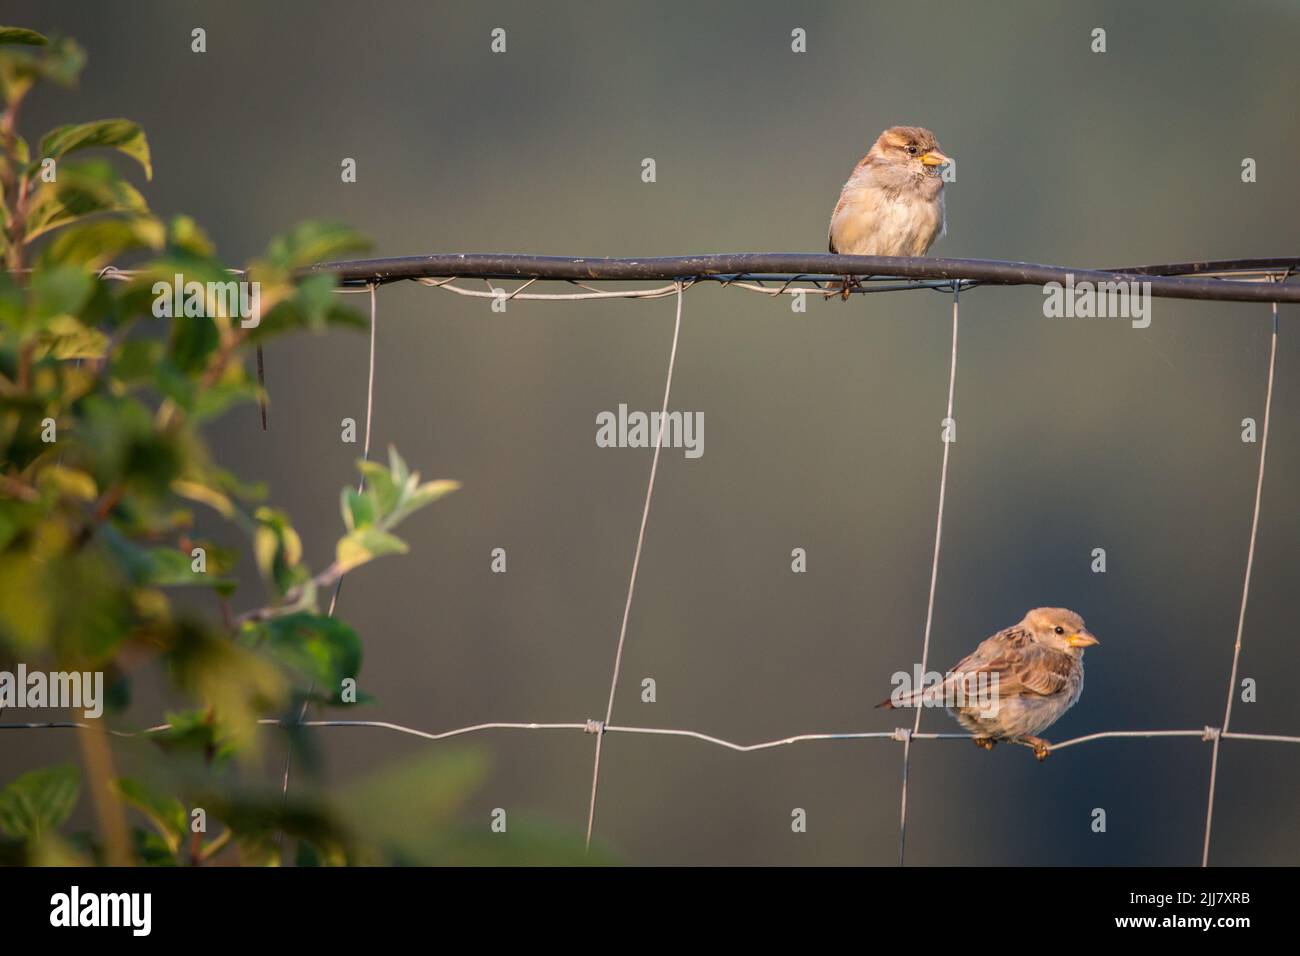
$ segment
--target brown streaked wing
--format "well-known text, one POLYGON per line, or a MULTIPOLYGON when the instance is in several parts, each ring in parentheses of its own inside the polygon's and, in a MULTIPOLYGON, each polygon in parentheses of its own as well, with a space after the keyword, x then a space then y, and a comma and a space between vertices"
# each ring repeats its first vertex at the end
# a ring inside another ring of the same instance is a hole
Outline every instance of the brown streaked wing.
POLYGON ((1019 693, 1029 693, 1046 697, 1061 693, 1069 687, 1077 665, 1076 660, 1066 653, 1047 647, 1040 647, 1025 656, 1013 672, 1014 680, 1019 686, 1019 693))
POLYGON ((1028 631, 1019 627, 1010 627, 983 641, 975 650, 952 667, 952 672, 981 671, 998 670, 1009 666, 1017 659, 1018 653, 1025 648, 1029 641, 1028 631))
POLYGON ((1013 626, 982 642, 977 649, 952 668, 953 673, 994 673, 998 675, 999 695, 1009 697, 1031 694, 1037 696, 1050 696, 1061 692, 1069 686, 1075 663, 1069 656, 1053 649, 1032 643, 1026 630, 1013 626))
POLYGON ((976 661, 969 671, 975 673, 996 673, 998 677, 998 696, 1007 698, 1029 695, 1047 697, 1061 693, 1068 689, 1076 664, 1068 655, 1050 648, 1033 645, 1025 648, 1014 650, 1002 656, 976 661))

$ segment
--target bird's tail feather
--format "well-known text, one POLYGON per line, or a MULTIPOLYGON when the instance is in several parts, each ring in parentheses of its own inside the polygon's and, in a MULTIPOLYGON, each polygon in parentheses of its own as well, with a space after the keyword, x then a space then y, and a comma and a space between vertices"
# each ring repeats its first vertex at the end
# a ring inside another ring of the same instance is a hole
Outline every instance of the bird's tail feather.
POLYGON ((922 688, 896 694, 897 698, 893 695, 875 706, 879 709, 895 709, 915 707, 942 699, 946 684, 932 684, 922 688))

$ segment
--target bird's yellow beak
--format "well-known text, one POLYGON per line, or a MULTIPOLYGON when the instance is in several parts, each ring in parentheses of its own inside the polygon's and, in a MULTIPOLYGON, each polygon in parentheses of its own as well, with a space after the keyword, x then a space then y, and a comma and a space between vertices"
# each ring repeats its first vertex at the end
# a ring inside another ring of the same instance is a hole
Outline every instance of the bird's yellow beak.
POLYGON ((1067 639, 1067 643, 1071 646, 1076 647, 1086 647, 1098 645, 1099 641, 1092 635, 1086 631, 1080 631, 1067 639))
POLYGON ((921 156, 921 161, 924 165, 931 166, 938 166, 951 164, 953 160, 936 149, 931 149, 921 156))

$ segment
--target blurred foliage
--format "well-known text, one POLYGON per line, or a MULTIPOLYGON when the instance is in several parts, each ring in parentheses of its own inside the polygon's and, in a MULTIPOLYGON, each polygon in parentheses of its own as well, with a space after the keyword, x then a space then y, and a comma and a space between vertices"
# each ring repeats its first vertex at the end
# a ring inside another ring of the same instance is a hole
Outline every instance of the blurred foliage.
MULTIPOLYGON (((34 669, 105 672, 110 713, 122 707, 138 674, 161 673, 186 705, 167 715, 167 729, 149 735, 145 771, 90 787, 102 817, 116 812, 131 845, 114 848, 107 834, 59 836, 82 790, 76 766, 42 769, 19 777, 0 790, 0 861, 36 863, 132 862, 156 865, 281 862, 282 852, 304 864, 434 860, 446 837, 404 849, 393 819, 375 808, 392 805, 391 785, 436 811, 420 823, 437 827, 481 778, 481 763, 442 757, 421 774, 379 779, 364 800, 351 793, 341 809, 251 784, 266 722, 289 718, 307 704, 350 708, 367 700, 355 687, 362 660, 362 641, 349 624, 320 612, 317 599, 345 573, 408 548, 395 533, 400 521, 458 487, 451 481, 424 482, 392 448, 386 464, 360 461, 362 486, 341 492, 342 534, 329 567, 313 572, 287 513, 257 502, 264 492, 217 465, 204 442, 202 427, 238 404, 266 400, 247 364, 248 352, 275 336, 333 326, 366 327, 362 319, 337 304, 332 275, 296 276, 301 267, 363 248, 360 238, 343 226, 310 222, 275 240, 241 277, 222 264, 201 228, 184 216, 162 223, 110 159, 116 154, 149 180, 153 170, 147 137, 135 122, 110 119, 55 128, 31 144, 17 132, 20 107, 37 82, 73 87, 85 59, 78 45, 17 28, 0 28, 0 197, 3 201, 0 289, 0 662, 21 659, 34 669), (243 613, 235 613, 237 552, 196 533, 196 504, 243 535, 268 594, 243 613), (258 285, 261 321, 216 302, 212 285, 241 278, 258 285), (104 270, 125 257, 133 262, 129 273, 104 270), (179 315, 158 307, 178 300, 186 293, 179 315), (197 807, 206 815, 205 828, 194 827, 197 807)), ((301 730, 276 730, 300 747, 301 730)))
POLYGON ((449 865, 460 866, 505 865, 602 865, 612 863, 614 858, 597 843, 588 854, 582 835, 543 820, 512 813, 506 818, 506 833, 494 832, 482 823, 469 828, 455 825, 470 797, 485 782, 490 768, 486 757, 477 750, 457 749, 425 753, 387 767, 346 786, 337 801, 338 811, 351 833, 356 835, 363 862, 391 862, 406 865, 449 865))

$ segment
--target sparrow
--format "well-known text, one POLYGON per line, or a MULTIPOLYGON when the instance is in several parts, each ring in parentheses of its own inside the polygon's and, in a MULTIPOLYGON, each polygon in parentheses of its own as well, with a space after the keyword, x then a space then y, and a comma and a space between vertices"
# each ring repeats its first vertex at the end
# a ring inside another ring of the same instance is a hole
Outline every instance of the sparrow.
MULTIPOLYGON (((921 127, 897 126, 884 130, 864 157, 858 162, 844 186, 829 222, 828 251, 835 254, 886 256, 923 256, 946 229, 941 168, 954 162, 942 152, 932 131, 921 127)), ((850 281, 846 278, 842 296, 847 300, 850 281)))
POLYGON ((991 751, 998 740, 1006 740, 1032 747, 1038 760, 1044 760, 1050 751, 1050 743, 1036 735, 1054 723, 1080 698, 1084 684, 1083 650, 1098 643, 1078 614, 1068 609, 1044 607, 1029 611, 1022 621, 991 636, 952 668, 941 683, 910 691, 898 692, 876 706, 888 710, 942 700, 948 708, 948 713, 974 736, 975 745, 991 751), (986 691, 981 698, 978 687, 986 691))

